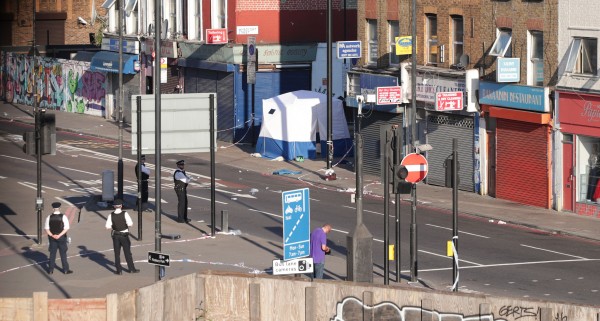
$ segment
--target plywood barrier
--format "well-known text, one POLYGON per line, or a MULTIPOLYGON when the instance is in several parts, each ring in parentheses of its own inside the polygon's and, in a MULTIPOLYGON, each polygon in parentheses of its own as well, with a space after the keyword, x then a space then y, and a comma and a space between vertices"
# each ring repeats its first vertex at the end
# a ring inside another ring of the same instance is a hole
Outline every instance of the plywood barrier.
POLYGON ((161 281, 146 287, 119 294, 110 294, 100 299, 47 299, 47 294, 36 293, 33 298, 0 298, 0 320, 46 320, 57 321, 80 320, 134 321, 175 320, 202 320, 277 321, 281 320, 368 321, 388 320, 405 321, 600 321, 600 306, 587 306, 554 302, 429 290, 406 285, 390 286, 338 281, 310 281, 306 279, 209 271, 161 281))

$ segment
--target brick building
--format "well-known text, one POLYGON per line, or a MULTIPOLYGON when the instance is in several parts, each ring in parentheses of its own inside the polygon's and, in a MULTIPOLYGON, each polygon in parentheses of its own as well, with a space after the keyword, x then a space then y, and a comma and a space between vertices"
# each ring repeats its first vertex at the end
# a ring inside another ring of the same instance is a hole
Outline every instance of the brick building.
POLYGON ((41 46, 54 45, 69 45, 90 44, 90 34, 95 34, 98 26, 95 22, 95 13, 100 7, 100 1, 86 0, 7 0, 0 3, 0 27, 2 31, 0 46, 30 46, 33 34, 33 7, 35 1, 36 11, 35 25, 36 33, 36 43, 41 46), (91 8, 95 4, 97 8, 91 8))

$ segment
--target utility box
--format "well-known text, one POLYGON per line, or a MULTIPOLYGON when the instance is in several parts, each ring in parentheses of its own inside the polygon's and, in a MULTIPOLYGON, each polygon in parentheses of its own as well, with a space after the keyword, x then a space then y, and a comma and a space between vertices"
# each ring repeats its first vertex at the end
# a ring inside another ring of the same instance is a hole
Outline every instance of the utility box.
POLYGON ((111 170, 106 170, 102 172, 102 201, 114 201, 114 172, 111 170))

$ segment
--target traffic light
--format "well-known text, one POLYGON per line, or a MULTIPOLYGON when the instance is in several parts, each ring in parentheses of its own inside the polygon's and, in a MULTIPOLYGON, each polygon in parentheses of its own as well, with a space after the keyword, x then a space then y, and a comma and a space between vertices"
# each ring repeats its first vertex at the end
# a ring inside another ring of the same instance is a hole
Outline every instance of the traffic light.
POLYGON ((32 156, 36 155, 36 147, 35 136, 35 132, 26 132, 24 133, 23 134, 23 140, 25 144, 24 144, 22 148, 24 153, 25 153, 32 156))
POLYGON ((408 175, 408 169, 403 165, 397 165, 394 169, 395 176, 394 179, 394 194, 410 194, 412 187, 412 183, 408 182, 405 180, 408 175))
POLYGON ((56 155, 56 135, 55 114, 46 114, 45 112, 40 114, 41 116, 41 127, 40 131, 41 137, 41 151, 42 155, 48 154, 52 155, 56 155))

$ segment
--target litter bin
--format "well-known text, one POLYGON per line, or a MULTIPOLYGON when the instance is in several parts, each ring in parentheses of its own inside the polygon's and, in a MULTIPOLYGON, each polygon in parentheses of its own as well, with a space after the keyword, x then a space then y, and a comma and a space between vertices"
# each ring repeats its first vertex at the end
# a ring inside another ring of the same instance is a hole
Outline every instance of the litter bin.
POLYGON ((114 172, 111 170, 106 170, 102 172, 102 201, 114 201, 114 172))

